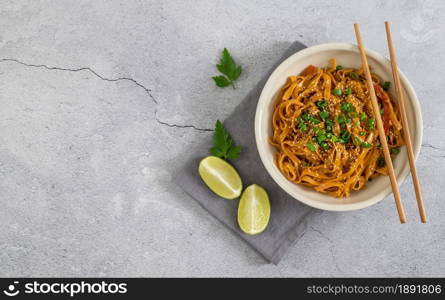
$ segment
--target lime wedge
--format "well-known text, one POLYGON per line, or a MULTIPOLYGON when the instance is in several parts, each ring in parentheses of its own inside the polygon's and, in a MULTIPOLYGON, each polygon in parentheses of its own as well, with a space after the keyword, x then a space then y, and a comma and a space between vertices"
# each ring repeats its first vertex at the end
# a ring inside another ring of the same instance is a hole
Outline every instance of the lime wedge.
POLYGON ((240 227, 245 233, 253 235, 260 233, 265 229, 269 221, 270 215, 270 204, 268 195, 266 191, 261 187, 255 184, 252 184, 245 189, 241 197, 238 209, 238 222, 240 227))
POLYGON ((234 199, 240 196, 242 189, 242 182, 240 177, 236 170, 228 163, 224 160, 220 158, 213 156, 209 156, 200 161, 198 170, 201 178, 212 191, 219 196, 226 199, 234 199))

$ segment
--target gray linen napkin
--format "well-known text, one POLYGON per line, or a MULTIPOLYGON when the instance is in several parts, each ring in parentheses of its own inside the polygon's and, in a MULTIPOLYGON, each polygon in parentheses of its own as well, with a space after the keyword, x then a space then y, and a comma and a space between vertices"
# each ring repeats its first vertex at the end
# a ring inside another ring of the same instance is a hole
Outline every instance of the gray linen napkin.
POLYGON ((285 52, 283 56, 247 96, 227 119, 224 124, 232 136, 236 144, 242 145, 243 149, 240 158, 231 162, 238 171, 242 179, 244 188, 254 183, 264 187, 268 192, 271 204, 271 217, 267 229, 259 235, 251 236, 243 233, 237 223, 237 210, 239 199, 233 200, 222 199, 211 192, 199 177, 198 172, 199 161, 206 156, 210 155, 208 150, 212 145, 211 137, 206 138, 204 143, 191 151, 192 157, 174 178, 178 185, 207 211, 232 230, 272 263, 277 264, 288 250, 304 233, 308 224, 320 211, 307 206, 292 198, 277 185, 267 172, 261 161, 256 147, 254 133, 254 120, 257 101, 264 85, 271 72, 284 60, 292 54, 307 47, 298 42, 294 42, 285 52))

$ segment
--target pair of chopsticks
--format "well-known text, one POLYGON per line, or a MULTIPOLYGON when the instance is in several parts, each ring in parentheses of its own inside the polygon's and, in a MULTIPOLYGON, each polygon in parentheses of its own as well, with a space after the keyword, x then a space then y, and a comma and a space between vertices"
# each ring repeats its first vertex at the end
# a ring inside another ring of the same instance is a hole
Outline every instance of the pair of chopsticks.
MULTIPOLYGON (((390 154, 377 100, 372 80, 370 71, 358 24, 354 24, 355 33, 365 75, 369 89, 373 108, 379 134, 380 142, 383 147, 384 158, 386 163, 397 209, 401 223, 406 223, 406 218, 405 213, 401 199, 399 190, 390 154)), ((415 159, 408 125, 403 96, 394 48, 392 41, 389 23, 385 21, 386 32, 392 70, 393 78, 401 116, 403 129, 404 138, 405 138, 412 178, 416 196, 421 222, 425 223, 427 219, 420 188, 420 184, 418 179, 417 170, 415 164, 415 159)))

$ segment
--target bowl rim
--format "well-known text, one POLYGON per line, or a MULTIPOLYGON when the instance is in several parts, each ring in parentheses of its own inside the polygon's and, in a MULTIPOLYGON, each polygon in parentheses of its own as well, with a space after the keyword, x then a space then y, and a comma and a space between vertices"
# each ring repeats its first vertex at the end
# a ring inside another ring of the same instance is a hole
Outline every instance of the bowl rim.
MULTIPOLYGON (((262 162, 268 173, 279 186, 287 193, 295 199, 314 208, 331 211, 348 211, 362 209, 368 207, 381 201, 388 196, 392 192, 389 182, 383 192, 373 196, 366 200, 352 203, 323 203, 319 201, 312 200, 307 197, 300 194, 297 189, 289 190, 283 181, 282 175, 274 166, 274 162, 266 158, 266 149, 259 137, 262 126, 261 126, 263 115, 261 112, 270 99, 266 99, 265 93, 269 90, 272 80, 292 62, 302 57, 318 52, 322 52, 328 50, 345 50, 359 53, 358 47, 354 44, 348 43, 324 43, 305 48, 291 55, 278 65, 278 66, 271 74, 265 84, 258 99, 255 115, 254 127, 256 145, 262 162)), ((402 85, 405 89, 413 109, 414 118, 417 120, 415 129, 416 133, 416 138, 412 140, 416 160, 419 155, 423 133, 423 122, 420 104, 417 96, 413 87, 403 72, 399 69, 399 74, 402 85)), ((365 48, 366 55, 378 61, 384 65, 390 65, 390 60, 376 51, 365 48)), ((398 185, 400 186, 410 172, 410 168, 404 168, 397 176, 398 185)), ((291 182, 284 178, 285 181, 291 182)))

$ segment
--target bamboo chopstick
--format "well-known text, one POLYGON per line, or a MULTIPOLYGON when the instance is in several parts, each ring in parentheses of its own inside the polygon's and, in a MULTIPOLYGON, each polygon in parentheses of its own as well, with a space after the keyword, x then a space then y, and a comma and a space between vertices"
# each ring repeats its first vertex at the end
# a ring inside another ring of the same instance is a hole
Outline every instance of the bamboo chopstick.
POLYGON ((392 162, 383 126, 383 123, 380 115, 380 111, 375 92, 364 47, 362 41, 360 33, 358 24, 356 22, 354 26, 357 42, 360 53, 361 58, 364 71, 368 86, 375 117, 379 134, 380 142, 383 148, 384 157, 389 174, 389 176, 399 217, 401 223, 406 223, 406 218, 402 202, 401 201, 399 189, 392 162))
POLYGON ((404 102, 403 94, 401 86, 397 63, 396 57, 391 35, 389 23, 386 20, 385 24, 388 46, 390 54, 390 58, 396 94, 398 101, 402 121, 404 138, 405 138, 412 178, 416 196, 418 207, 419 212, 422 223, 426 223, 427 219, 422 197, 417 171, 415 163, 415 158, 411 140, 404 102))

